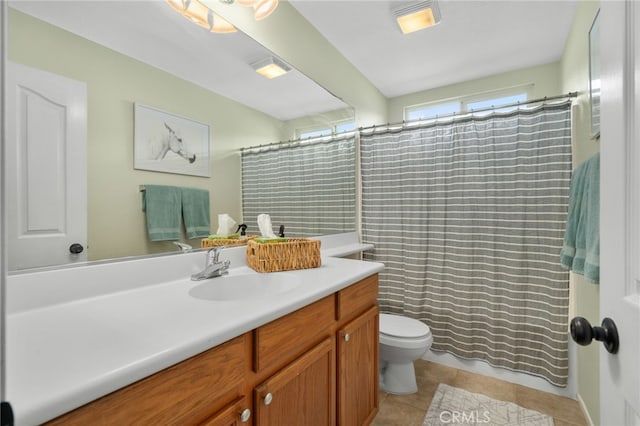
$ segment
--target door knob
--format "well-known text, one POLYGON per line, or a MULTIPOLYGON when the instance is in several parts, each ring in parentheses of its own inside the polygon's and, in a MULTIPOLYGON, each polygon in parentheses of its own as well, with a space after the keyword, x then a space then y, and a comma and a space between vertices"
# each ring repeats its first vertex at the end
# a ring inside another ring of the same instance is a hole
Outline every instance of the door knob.
POLYGON ((84 249, 82 245, 78 243, 74 243, 70 245, 69 249, 70 253, 74 254, 78 254, 82 253, 84 249))
POLYGON ((603 318, 601 327, 592 327, 588 320, 582 317, 574 317, 570 324, 570 332, 573 339, 576 343, 585 346, 591 343, 594 339, 602 342, 609 353, 616 354, 619 348, 619 338, 616 325, 612 319, 608 318, 603 318))

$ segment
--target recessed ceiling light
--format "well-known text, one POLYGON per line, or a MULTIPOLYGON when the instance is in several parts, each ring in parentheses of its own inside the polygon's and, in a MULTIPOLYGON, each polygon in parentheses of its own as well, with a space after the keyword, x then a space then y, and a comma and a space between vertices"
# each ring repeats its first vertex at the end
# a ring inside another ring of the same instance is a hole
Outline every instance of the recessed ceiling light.
POLYGON ((251 65, 254 70, 261 75, 267 78, 271 79, 285 74, 291 70, 291 67, 290 67, 282 61, 274 57, 269 57, 262 60, 252 63, 251 65))
POLYGON ((436 0, 431 0, 407 6, 394 11, 397 22, 403 34, 407 34, 413 32, 432 26, 438 23, 441 19, 439 8, 436 0))

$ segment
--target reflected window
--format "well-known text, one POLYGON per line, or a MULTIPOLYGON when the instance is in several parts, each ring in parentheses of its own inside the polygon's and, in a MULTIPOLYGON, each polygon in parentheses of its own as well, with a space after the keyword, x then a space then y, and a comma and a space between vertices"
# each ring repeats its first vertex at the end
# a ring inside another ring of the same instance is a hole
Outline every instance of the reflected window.
POLYGON ((355 120, 346 120, 344 121, 340 121, 326 126, 301 129, 296 129, 296 139, 306 139, 327 136, 333 135, 356 130, 355 120))

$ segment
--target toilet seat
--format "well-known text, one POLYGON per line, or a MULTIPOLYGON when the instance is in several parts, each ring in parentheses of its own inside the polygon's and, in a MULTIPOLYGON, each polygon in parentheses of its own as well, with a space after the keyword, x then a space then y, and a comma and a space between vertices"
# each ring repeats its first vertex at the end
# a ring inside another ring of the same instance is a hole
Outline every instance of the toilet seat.
POLYGON ((399 348, 412 349, 427 348, 432 344, 433 338, 429 327, 425 324, 415 319, 410 318, 397 315, 385 314, 380 314, 379 329, 379 335, 380 343, 386 345, 399 348))
POLYGON ((429 327, 425 324, 418 320, 402 316, 389 314, 380 314, 379 329, 381 334, 394 337, 403 338, 421 338, 431 334, 429 327))

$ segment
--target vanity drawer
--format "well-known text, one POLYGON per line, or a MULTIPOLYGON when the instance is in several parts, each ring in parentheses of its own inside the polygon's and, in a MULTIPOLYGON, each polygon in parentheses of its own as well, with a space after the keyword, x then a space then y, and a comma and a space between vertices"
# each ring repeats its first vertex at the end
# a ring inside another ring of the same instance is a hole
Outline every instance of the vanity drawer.
POLYGON ((49 425, 126 424, 193 424, 201 422, 241 395, 244 385, 248 335, 245 334, 148 377, 124 388, 114 392, 51 421, 49 425))
POLYGON ((254 372, 260 372, 269 367, 285 364, 304 352, 321 338, 330 335, 332 327, 335 322, 335 299, 332 295, 327 297, 258 328, 254 333, 254 372))
POLYGON ((341 321, 351 318, 373 306, 377 305, 378 287, 378 274, 374 274, 342 290, 337 293, 336 308, 336 320, 341 321))

